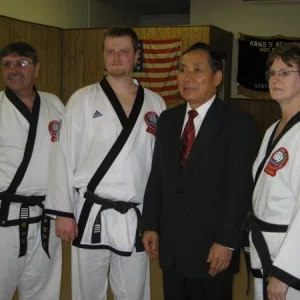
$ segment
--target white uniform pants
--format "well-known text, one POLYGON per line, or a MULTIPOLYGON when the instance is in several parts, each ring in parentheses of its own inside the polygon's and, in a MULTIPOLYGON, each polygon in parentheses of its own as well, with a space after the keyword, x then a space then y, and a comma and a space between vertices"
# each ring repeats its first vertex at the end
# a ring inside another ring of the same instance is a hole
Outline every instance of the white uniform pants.
POLYGON ((102 249, 83 249, 72 246, 72 300, 106 300, 108 283, 107 276, 108 268, 110 268, 109 279, 110 284, 115 300, 150 300, 150 290, 149 261, 146 252, 133 252, 130 257, 120 256, 108 250, 102 249))
MULTIPOLYGON (((263 294, 262 283, 262 279, 256 278, 254 278, 254 300, 263 300, 263 294)), ((288 291, 286 296, 286 300, 299 300, 300 298, 300 291, 298 291, 290 287, 289 286, 288 291)))
POLYGON ((19 292, 19 300, 58 300, 60 295, 61 275, 61 242, 55 235, 55 225, 53 220, 51 220, 51 227, 49 241, 49 252, 51 259, 49 259, 41 245, 41 236, 40 223, 29 224, 27 244, 27 252, 25 256, 19 258, 19 230, 18 226, 6 227, 0 227, 0 300, 11 300, 17 287, 19 292))

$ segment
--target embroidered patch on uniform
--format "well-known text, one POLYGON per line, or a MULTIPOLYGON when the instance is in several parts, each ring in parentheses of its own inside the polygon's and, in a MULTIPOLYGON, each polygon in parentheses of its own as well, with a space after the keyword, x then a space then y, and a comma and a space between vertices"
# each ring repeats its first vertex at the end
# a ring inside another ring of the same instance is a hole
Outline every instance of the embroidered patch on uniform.
POLYGON ((48 129, 51 136, 51 142, 57 142, 59 139, 59 133, 61 125, 61 122, 56 120, 54 120, 50 122, 48 126, 48 129))
POLYGON ((282 147, 281 147, 272 154, 270 159, 269 160, 267 165, 264 170, 266 173, 273 177, 276 176, 277 171, 283 168, 286 164, 289 158, 288 150, 282 147))
POLYGON ((102 116, 102 115, 97 109, 93 115, 93 118, 96 118, 102 116))
POLYGON ((147 126, 147 127, 146 131, 154 135, 155 135, 157 124, 158 116, 155 112, 151 111, 146 113, 144 119, 147 126))

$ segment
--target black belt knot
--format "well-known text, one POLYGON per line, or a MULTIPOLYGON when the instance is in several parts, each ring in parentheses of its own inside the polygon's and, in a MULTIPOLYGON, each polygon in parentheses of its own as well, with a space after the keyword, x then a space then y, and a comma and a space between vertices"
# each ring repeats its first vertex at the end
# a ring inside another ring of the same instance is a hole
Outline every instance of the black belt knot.
POLYGON ((110 209, 114 209, 122 214, 126 214, 130 209, 134 209, 136 213, 138 222, 136 233, 136 244, 135 242, 136 251, 139 252, 144 251, 142 240, 141 221, 141 213, 137 207, 140 203, 129 202, 123 201, 116 201, 105 198, 100 197, 90 191, 86 191, 84 195, 85 199, 89 202, 98 204, 102 206, 97 215, 93 226, 92 239, 91 237, 92 244, 99 243, 101 242, 101 213, 105 210, 110 209))

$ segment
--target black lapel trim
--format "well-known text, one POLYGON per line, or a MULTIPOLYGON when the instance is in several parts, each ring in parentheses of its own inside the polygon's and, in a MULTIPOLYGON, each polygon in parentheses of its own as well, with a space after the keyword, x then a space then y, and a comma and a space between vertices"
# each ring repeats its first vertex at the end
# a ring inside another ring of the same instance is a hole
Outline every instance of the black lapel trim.
MULTIPOLYGON (((30 125, 29 128, 28 136, 26 144, 22 161, 18 168, 10 185, 6 191, 10 193, 15 194, 16 191, 23 179, 29 164, 33 151, 36 136, 40 107, 40 96, 36 91, 36 96, 34 102, 32 110, 32 115, 27 108, 20 99, 9 90, 7 88, 8 97, 12 102, 15 106, 16 104, 19 106, 16 106, 28 121, 30 125), (22 109, 25 114, 27 110, 30 115, 26 117, 21 111, 22 109), (22 107, 21 102, 25 106, 26 110, 22 107)), ((10 204, 9 200, 2 203, 0 214, 0 218, 1 222, 7 221, 9 210, 10 204)))
POLYGON ((125 127, 128 119, 119 100, 111 87, 108 82, 106 77, 105 77, 100 81, 100 85, 102 89, 106 95, 114 109, 121 123, 123 128, 125 127))
POLYGON ((40 107, 40 97, 38 93, 36 93, 36 95, 33 106, 32 111, 29 130, 26 144, 22 161, 10 185, 7 190, 7 192, 14 193, 15 193, 18 187, 22 181, 23 179, 29 164, 32 155, 35 142, 36 134, 37 130, 38 122, 40 107))
MULTIPOLYGON (((30 124, 32 118, 32 114, 31 113, 27 107, 20 99, 15 93, 8 88, 5 89, 5 94, 6 96, 11 102, 19 111, 30 124)), ((35 86, 34 88, 37 94, 37 92, 35 86)))
MULTIPOLYGON (((131 112, 128 119, 126 116, 126 121, 123 125, 123 129, 110 150, 91 179, 87 187, 88 191, 93 193, 100 182, 107 172, 122 149, 131 133, 138 118, 142 108, 144 101, 144 90, 140 84, 139 86, 136 98, 131 112)), ((105 78, 102 82, 107 82, 105 78)), ((116 98, 120 106, 119 100, 116 98)), ((123 107, 122 109, 124 114, 123 107)))
POLYGON ((269 140, 264 159, 261 162, 257 170, 255 177, 255 183, 257 182, 260 175, 266 162, 270 155, 273 150, 283 136, 295 125, 299 122, 300 122, 300 112, 297 112, 289 121, 284 128, 278 137, 274 140, 273 140, 277 129, 279 125, 279 121, 274 128, 269 140))

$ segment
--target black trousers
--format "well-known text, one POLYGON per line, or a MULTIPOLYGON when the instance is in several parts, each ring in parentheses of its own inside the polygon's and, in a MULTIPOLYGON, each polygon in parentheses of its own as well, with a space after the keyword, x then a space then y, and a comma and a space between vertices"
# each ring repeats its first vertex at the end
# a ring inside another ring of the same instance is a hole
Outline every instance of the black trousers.
POLYGON ((167 300, 232 300, 232 294, 233 276, 224 276, 207 278, 203 279, 197 278, 186 278, 179 274, 174 271, 163 271, 163 279, 164 299, 167 300))

